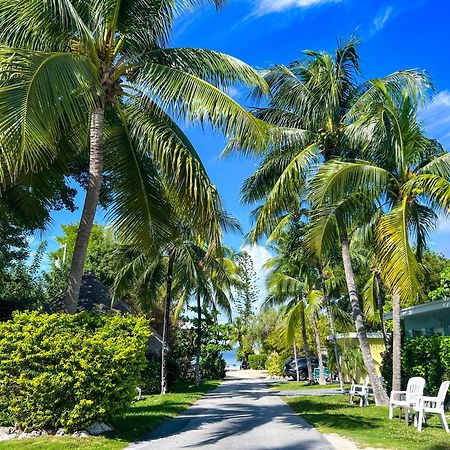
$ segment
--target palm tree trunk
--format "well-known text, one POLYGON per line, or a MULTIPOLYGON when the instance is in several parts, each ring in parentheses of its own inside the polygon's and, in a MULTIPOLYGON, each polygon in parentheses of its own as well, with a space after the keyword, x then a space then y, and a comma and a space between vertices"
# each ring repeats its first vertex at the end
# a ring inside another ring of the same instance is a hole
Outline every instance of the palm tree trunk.
POLYGON ((324 295, 328 320, 331 334, 336 362, 336 369, 338 373, 338 377, 340 385, 340 389, 343 394, 344 390, 344 382, 341 364, 339 347, 337 341, 332 312, 330 300, 329 296, 328 296, 325 284, 323 271, 321 267, 320 272, 322 288, 324 295))
POLYGON ((201 299, 200 294, 201 293, 197 292, 197 331, 196 354, 196 360, 195 371, 196 385, 199 386, 201 379, 200 366, 201 344, 201 335, 202 331, 201 322, 201 299))
POLYGON ((166 291, 166 297, 164 307, 164 320, 163 325, 162 348, 161 371, 161 394, 166 394, 168 391, 168 346, 169 330, 170 310, 172 287, 173 271, 175 256, 172 250, 169 254, 168 266, 167 270, 166 291))
POLYGON ((386 350, 387 350, 388 346, 388 339, 386 330, 386 326, 384 318, 383 304, 383 300, 381 290, 381 282, 380 275, 376 272, 375 276, 377 287, 377 303, 380 320, 383 336, 383 338, 386 350))
POLYGON ((334 320, 332 314, 330 301, 328 296, 325 296, 327 313, 331 334, 335 356, 336 362, 336 369, 338 373, 338 377, 340 385, 341 392, 344 392, 344 381, 341 363, 341 357, 336 335, 334 324, 334 320))
POLYGON ((317 353, 318 357, 320 374, 319 383, 321 385, 325 385, 326 383, 325 377, 324 374, 324 366, 323 361, 322 350, 320 340, 320 336, 318 328, 317 321, 316 312, 313 312, 312 317, 312 323, 314 331, 316 346, 317 353))
POLYGON ((341 242, 343 263, 353 317, 365 367, 373 389, 376 405, 386 405, 389 401, 386 393, 377 374, 374 361, 372 356, 361 309, 357 293, 352 264, 351 259, 348 239, 342 237, 341 242))
POLYGON ((303 298, 299 301, 301 301, 302 305, 300 310, 301 324, 302 337, 303 341, 303 346, 307 363, 308 375, 308 380, 311 385, 313 381, 313 377, 312 364, 310 358, 310 354, 308 342, 307 337, 307 332, 305 316, 305 303, 303 298))
POLYGON ((296 381, 299 382, 299 376, 298 359, 296 345, 295 339, 294 337, 293 348, 294 352, 294 356, 296 372, 296 381))
POLYGON ((401 390, 401 316, 401 307, 400 303, 401 297, 396 289, 393 294, 392 300, 393 308, 393 333, 392 356, 392 390, 397 391, 401 390))
POLYGON ((72 258, 68 282, 68 286, 64 300, 66 312, 72 314, 76 313, 78 304, 78 300, 88 245, 98 203, 102 181, 103 160, 102 147, 103 143, 104 107, 94 109, 91 116, 90 131, 89 170, 89 177, 85 201, 79 226, 72 258))

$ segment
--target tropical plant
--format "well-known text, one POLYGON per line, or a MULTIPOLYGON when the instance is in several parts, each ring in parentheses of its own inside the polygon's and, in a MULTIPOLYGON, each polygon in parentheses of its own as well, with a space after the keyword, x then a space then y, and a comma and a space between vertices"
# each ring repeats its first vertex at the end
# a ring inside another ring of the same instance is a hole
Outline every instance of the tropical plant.
POLYGON ((419 261, 424 251, 429 232, 434 229, 438 219, 438 213, 448 214, 450 189, 450 157, 438 142, 424 136, 423 128, 417 117, 418 97, 395 89, 389 90, 383 85, 373 81, 373 88, 369 91, 370 101, 361 101, 350 112, 358 126, 351 130, 354 139, 367 141, 368 145, 361 155, 366 160, 346 161, 334 160, 324 165, 317 176, 316 193, 317 198, 327 198, 329 203, 341 205, 350 198, 360 198, 351 207, 351 211, 346 207, 338 206, 343 210, 340 214, 350 216, 363 209, 372 213, 366 219, 373 227, 383 280, 392 293, 393 313, 393 390, 399 390, 401 381, 400 350, 401 345, 400 308, 401 302, 406 305, 417 303, 421 287, 419 280, 421 269, 419 261), (371 138, 366 138, 370 132, 371 138))
POLYGON ((298 248, 293 249, 293 242, 288 233, 279 233, 277 243, 272 244, 272 247, 277 249, 278 253, 266 263, 265 268, 271 269, 267 277, 266 282, 268 293, 266 304, 284 304, 280 319, 279 329, 283 338, 290 344, 294 346, 294 354, 297 354, 295 343, 296 335, 295 330, 300 326, 302 337, 303 350, 307 359, 308 375, 309 382, 313 382, 313 374, 308 339, 306 321, 306 305, 308 289, 308 283, 307 278, 310 271, 310 267, 304 258, 303 250, 298 239, 293 239, 298 248))
MULTIPOLYGON (((256 212, 256 223, 251 235, 251 240, 256 240, 264 234, 268 235, 284 224, 288 217, 298 212, 307 196, 309 180, 314 177, 317 165, 336 157, 353 158, 359 155, 367 140, 355 141, 349 127, 356 131, 360 122, 349 118, 350 111, 356 109, 355 105, 366 104, 369 109, 376 84, 387 89, 401 91, 417 91, 425 84, 423 75, 415 71, 400 71, 374 82, 358 84, 360 72, 356 38, 351 38, 348 42, 341 44, 333 56, 325 52, 305 51, 306 58, 292 63, 287 66, 276 66, 268 70, 265 77, 273 92, 268 107, 255 110, 254 115, 282 128, 284 138, 271 141, 272 145, 256 172, 244 183, 242 196, 244 201, 252 203, 263 202, 256 212)), ((350 255, 348 230, 341 223, 337 226, 341 234, 323 234, 324 227, 336 226, 336 222, 325 217, 332 217, 321 208, 321 214, 317 211, 312 219, 315 224, 315 244, 309 245, 319 258, 323 258, 326 245, 318 244, 324 237, 332 247, 337 242, 341 242, 341 252, 353 316, 368 373, 373 387, 377 404, 387 404, 387 396, 377 376, 373 359, 370 352, 365 325, 359 303, 350 255)), ((355 203, 355 198, 348 198, 346 204, 355 203)))
MULTIPOLYGON (((267 138, 267 126, 256 119, 220 90, 236 83, 245 83, 266 92, 266 84, 249 66, 227 55, 202 49, 166 48, 176 14, 203 1, 156 0, 142 1, 99 0, 93 3, 85 0, 60 0, 42 3, 35 0, 0 0, 0 108, 1 182, 3 187, 18 175, 39 172, 65 156, 89 153, 89 162, 87 191, 72 261, 65 304, 67 312, 75 313, 90 233, 99 199, 104 172, 111 178, 110 213, 122 235, 129 241, 149 247, 167 230, 167 216, 158 178, 162 175, 173 193, 184 198, 185 210, 195 205, 195 219, 210 231, 215 229, 214 205, 217 201, 216 191, 210 184, 197 154, 173 119, 184 119, 195 122, 208 123, 233 138, 233 143, 243 148, 261 147, 267 138)), ((210 0, 219 9, 222 0, 210 0)))
POLYGON ((48 299, 45 292, 43 283, 39 273, 39 269, 45 248, 46 243, 42 242, 38 247, 29 265, 25 261, 17 260, 10 264, 0 272, 0 321, 10 320, 14 311, 20 311, 38 309, 45 305, 48 299))

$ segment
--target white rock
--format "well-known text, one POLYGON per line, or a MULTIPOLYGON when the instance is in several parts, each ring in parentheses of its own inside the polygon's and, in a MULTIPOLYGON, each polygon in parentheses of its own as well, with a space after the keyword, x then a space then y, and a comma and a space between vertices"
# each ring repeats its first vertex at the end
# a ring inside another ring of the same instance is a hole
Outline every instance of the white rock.
POLYGON ((77 431, 72 434, 73 437, 85 438, 90 436, 86 431, 82 430, 83 431, 77 431))
POLYGON ((0 433, 0 441, 7 441, 13 439, 15 439, 17 436, 17 434, 13 433, 6 434, 0 433))
POLYGON ((60 428, 56 431, 55 436, 64 436, 66 434, 63 428, 60 428))
POLYGON ((87 431, 90 435, 97 436, 103 433, 114 430, 112 429, 114 428, 104 423, 96 422, 91 425, 91 426, 87 428, 87 431))

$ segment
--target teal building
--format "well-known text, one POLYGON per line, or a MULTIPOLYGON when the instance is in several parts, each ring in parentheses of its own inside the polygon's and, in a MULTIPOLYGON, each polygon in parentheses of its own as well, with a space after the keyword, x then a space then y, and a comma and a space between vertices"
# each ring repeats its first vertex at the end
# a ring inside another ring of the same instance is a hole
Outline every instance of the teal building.
MULTIPOLYGON (((405 329, 405 335, 407 339, 419 335, 429 336, 440 335, 450 336, 450 299, 444 299, 418 305, 401 310, 401 319, 403 320, 405 329)), ((384 315, 386 320, 392 320, 392 311, 384 315)))

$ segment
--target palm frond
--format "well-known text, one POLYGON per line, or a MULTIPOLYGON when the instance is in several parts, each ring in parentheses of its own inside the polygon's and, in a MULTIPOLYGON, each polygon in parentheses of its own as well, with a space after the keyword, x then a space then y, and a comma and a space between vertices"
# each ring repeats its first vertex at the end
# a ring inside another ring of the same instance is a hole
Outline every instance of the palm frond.
POLYGON ((376 234, 381 264, 382 276, 385 283, 392 291, 398 291, 403 301, 412 303, 416 301, 418 295, 421 291, 421 287, 417 277, 421 274, 421 269, 409 244, 408 224, 409 207, 406 196, 402 202, 388 213, 382 217, 378 225, 376 234))

